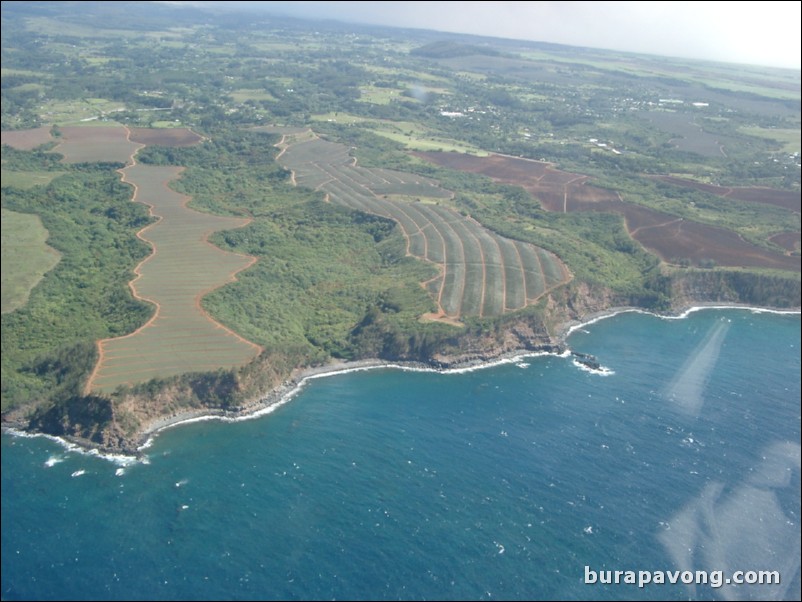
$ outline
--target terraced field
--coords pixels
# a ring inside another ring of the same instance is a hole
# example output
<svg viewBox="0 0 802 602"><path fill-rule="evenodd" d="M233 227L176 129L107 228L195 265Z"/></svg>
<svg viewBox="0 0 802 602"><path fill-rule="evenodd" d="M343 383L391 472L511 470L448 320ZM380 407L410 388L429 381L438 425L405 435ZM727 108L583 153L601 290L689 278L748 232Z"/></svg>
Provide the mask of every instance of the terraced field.
<svg viewBox="0 0 802 602"><path fill-rule="evenodd" d="M532 194L546 210L563 213L578 211L614 212L623 215L629 235L662 260L671 263L684 259L700 266L712 260L720 266L768 268L800 272L799 258L758 247L731 230L689 220L626 201L614 190L592 186L589 177L560 170L548 163L500 155L477 157L461 153L417 152L416 156L445 167L487 176L495 181L520 186ZM737 200L745 200L782 206L792 211L799 211L799 193L753 188L725 188L693 183L695 188ZM672 184L690 186L688 181L675 178L659 178ZM789 240L783 237L778 244L792 251Z"/></svg>
<svg viewBox="0 0 802 602"><path fill-rule="evenodd" d="M255 259L222 250L208 243L206 238L215 231L240 227L247 223L246 219L214 216L189 209L185 206L189 198L170 189L167 184L181 173L180 167L135 165L123 169L124 180L136 186L135 200L150 205L152 214L161 219L138 234L153 246L155 252L136 269L138 276L131 285L136 296L152 302L157 310L148 323L130 335L99 341L100 359L87 385L87 391L111 391L119 385L142 382L154 377L165 377L192 371L202 371L245 364L261 351L260 347L244 339L215 321L202 310L199 300L208 292L233 279L233 275L251 265Z"/></svg>
<svg viewBox="0 0 802 602"><path fill-rule="evenodd" d="M571 277L565 266L554 254L530 244L505 238L490 231L477 222L436 201L450 198L451 193L439 187L436 181L417 175L392 170L357 166L345 145L325 141L307 133L285 134L279 146L282 150L277 159L281 165L290 170L297 185L323 191L331 202L395 220L407 239L407 254L438 266L439 276L423 284L437 302L438 317L457 319L464 316L495 316L525 307L550 290L569 281Z"/></svg>

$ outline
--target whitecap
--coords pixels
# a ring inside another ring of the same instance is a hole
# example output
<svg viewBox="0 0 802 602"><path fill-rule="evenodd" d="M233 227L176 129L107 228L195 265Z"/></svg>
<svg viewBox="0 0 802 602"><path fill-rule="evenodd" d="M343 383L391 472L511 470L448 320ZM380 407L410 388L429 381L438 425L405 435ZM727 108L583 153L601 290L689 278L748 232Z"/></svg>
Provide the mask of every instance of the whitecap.
<svg viewBox="0 0 802 602"><path fill-rule="evenodd" d="M44 466L49 467L55 466L54 465L64 461L64 458L59 456L51 456L44 462Z"/></svg>
<svg viewBox="0 0 802 602"><path fill-rule="evenodd" d="M705 310L742 310L757 314L769 313L779 315L799 315L801 310L791 310L773 309L748 305L728 304L720 305L703 305L691 306L680 313L676 315L659 314L638 308L628 308L612 309L608 312L593 318L584 322L578 323L570 327L566 332L564 338L568 338L571 334L578 331L583 332L587 332L585 327L606 319L614 317L620 314L629 313L636 313L655 317L666 320L679 320L684 319L693 313Z"/></svg>
<svg viewBox="0 0 802 602"><path fill-rule="evenodd" d="M81 470L74 471L71 475L71 477L76 477L84 475L87 472L83 469L79 469Z"/></svg>
<svg viewBox="0 0 802 602"><path fill-rule="evenodd" d="M95 449L90 449L84 448L63 438L48 434L40 433L31 433L12 428L4 428L3 431L12 436L26 438L34 438L41 437L49 440L61 446L68 452L82 454L80 455L94 456L124 467L143 461L142 459L135 456L120 454L102 453Z"/></svg>
<svg viewBox="0 0 802 602"><path fill-rule="evenodd" d="M592 368L574 359L572 361L573 365L583 371L593 374L601 376L611 376L615 374L615 371L611 370L611 369L604 366L600 366L599 368Z"/></svg>
<svg viewBox="0 0 802 602"><path fill-rule="evenodd" d="M178 426L194 423L214 420L227 423L241 422L256 419L272 413L291 401L302 391L308 381L346 374L381 369L394 369L408 372L431 373L447 375L462 374L494 367L506 364L521 364L525 358L533 358L551 355L557 357L566 357L570 355L569 350L559 354L551 352L529 352L488 362L460 368L442 369L437 369L424 366L407 366L399 364L385 363L341 369L335 368L330 371L306 376L276 402L242 416L224 416L211 414L191 417L164 425L153 431L145 442L138 448L140 452L153 445L155 435ZM142 459L142 463L148 463L146 459Z"/></svg>

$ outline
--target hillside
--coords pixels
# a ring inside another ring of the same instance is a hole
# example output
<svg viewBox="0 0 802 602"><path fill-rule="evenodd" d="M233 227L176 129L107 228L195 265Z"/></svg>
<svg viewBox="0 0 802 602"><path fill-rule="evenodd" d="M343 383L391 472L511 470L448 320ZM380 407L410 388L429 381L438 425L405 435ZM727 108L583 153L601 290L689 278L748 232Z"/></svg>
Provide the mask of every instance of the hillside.
<svg viewBox="0 0 802 602"><path fill-rule="evenodd" d="M14 263L20 290L2 316L2 407L4 423L70 436L111 449L132 450L144 429L190 412L248 412L271 390L274 398L305 370L358 361L402 361L437 366L479 362L521 349L560 349L565 323L625 305L666 313L696 303L735 303L796 309L800 307L800 73L457 35L232 14L222 16L163 4L48 2L4 4L2 92L2 212L31 231L29 257ZM26 252L3 231L4 257Z"/></svg>

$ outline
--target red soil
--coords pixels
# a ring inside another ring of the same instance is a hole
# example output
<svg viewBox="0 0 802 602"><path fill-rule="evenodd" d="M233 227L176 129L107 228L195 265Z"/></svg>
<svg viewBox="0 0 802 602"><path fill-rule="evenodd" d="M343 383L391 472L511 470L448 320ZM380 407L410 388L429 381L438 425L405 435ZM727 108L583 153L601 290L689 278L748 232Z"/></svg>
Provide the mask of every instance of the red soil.
<svg viewBox="0 0 802 602"><path fill-rule="evenodd" d="M775 244L786 249L790 252L795 252L799 253L802 245L800 241L800 232L784 232L775 235L769 238L770 241Z"/></svg>
<svg viewBox="0 0 802 602"><path fill-rule="evenodd" d="M203 140L203 137L193 132L187 128L130 128L130 140L134 142L146 145L155 145L173 147L181 147L190 146Z"/></svg>
<svg viewBox="0 0 802 602"><path fill-rule="evenodd" d="M414 152L416 156L445 167L485 175L498 182L521 186L536 198L546 210L554 212L587 211L615 212L623 215L628 233L648 250L667 262L686 260L698 264L712 261L721 266L742 267L759 267L800 271L799 258L768 251L748 242L732 231L686 220L635 204L625 202L617 192L593 186L589 177L562 171L547 163L499 155L480 157L458 153L430 152ZM793 193L760 188L725 189L718 187L710 187L729 197L770 203L799 210L799 194L793 199Z"/></svg>
<svg viewBox="0 0 802 602"><path fill-rule="evenodd" d="M707 184L672 176L655 176L659 180L674 185L692 188L718 196L743 201L774 205L788 209L794 212L800 212L800 207L802 195L798 192L773 189L762 187L724 187Z"/></svg>
<svg viewBox="0 0 802 602"><path fill-rule="evenodd" d="M4 131L0 133L0 143L7 145L19 150L31 150L43 144L53 141L51 136L49 127L41 127L36 129L9 131Z"/></svg>

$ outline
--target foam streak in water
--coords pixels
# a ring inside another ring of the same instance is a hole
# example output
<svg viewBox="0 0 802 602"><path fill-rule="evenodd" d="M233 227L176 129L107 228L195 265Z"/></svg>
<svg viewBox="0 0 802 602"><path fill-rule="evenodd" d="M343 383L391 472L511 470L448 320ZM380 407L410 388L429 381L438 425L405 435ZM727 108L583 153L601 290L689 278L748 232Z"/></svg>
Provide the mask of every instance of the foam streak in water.
<svg viewBox="0 0 802 602"><path fill-rule="evenodd" d="M698 416L704 402L703 395L708 380L714 368L719 355L721 346L730 327L730 322L719 320L713 325L703 341L693 351L665 390L664 397L673 403L683 413L693 416Z"/></svg>

